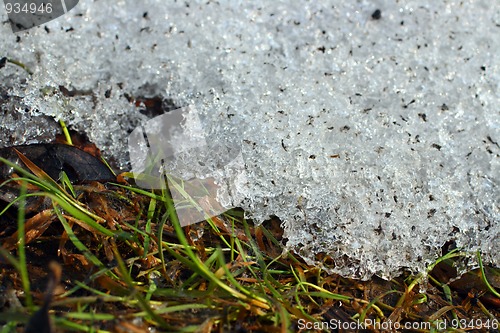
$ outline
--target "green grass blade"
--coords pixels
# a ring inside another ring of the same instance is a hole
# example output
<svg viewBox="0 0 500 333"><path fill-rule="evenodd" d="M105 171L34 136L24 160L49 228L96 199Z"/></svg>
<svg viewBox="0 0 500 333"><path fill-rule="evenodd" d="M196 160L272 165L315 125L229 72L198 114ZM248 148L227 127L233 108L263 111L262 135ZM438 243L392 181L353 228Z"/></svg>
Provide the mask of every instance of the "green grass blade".
<svg viewBox="0 0 500 333"><path fill-rule="evenodd" d="M491 293L497 297L498 298L500 298L500 293L497 291L495 289L489 282L486 276L481 256L480 251L478 251L477 254L478 261L481 274L481 277L484 283L487 287L490 293Z"/></svg>
<svg viewBox="0 0 500 333"><path fill-rule="evenodd" d="M20 197L21 199L19 203L17 223L18 225L18 250L19 264L21 280L26 299L26 304L30 311L33 311L33 303L31 294L30 289L30 284L28 272L27 268L27 264L25 248L25 210L26 200L27 184L26 182L22 182L19 198Z"/></svg>

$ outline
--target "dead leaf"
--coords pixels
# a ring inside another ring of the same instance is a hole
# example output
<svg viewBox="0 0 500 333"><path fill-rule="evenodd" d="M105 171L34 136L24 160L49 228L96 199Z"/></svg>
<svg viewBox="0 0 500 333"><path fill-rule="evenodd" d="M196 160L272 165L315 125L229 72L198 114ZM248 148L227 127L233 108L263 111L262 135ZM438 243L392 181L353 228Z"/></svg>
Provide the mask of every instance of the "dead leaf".
<svg viewBox="0 0 500 333"><path fill-rule="evenodd" d="M25 224L25 244L28 244L43 235L43 234L55 219L55 215L54 215L52 210L48 209L42 211L34 216L28 219ZM17 230L15 233L3 241L3 247L7 250L11 251L17 247L19 238Z"/></svg>

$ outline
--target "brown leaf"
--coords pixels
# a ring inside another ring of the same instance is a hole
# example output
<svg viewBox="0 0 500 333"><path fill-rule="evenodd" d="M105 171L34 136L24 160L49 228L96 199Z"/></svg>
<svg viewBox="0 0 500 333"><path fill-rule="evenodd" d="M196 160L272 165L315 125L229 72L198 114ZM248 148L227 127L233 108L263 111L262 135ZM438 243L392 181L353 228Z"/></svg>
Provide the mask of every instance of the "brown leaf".
<svg viewBox="0 0 500 333"><path fill-rule="evenodd" d="M54 215L52 210L47 209L42 211L34 216L28 219L25 224L25 244L28 244L43 235L43 234L55 219L55 215ZM17 230L15 233L6 239L3 243L3 247L7 250L11 251L17 247L19 236Z"/></svg>

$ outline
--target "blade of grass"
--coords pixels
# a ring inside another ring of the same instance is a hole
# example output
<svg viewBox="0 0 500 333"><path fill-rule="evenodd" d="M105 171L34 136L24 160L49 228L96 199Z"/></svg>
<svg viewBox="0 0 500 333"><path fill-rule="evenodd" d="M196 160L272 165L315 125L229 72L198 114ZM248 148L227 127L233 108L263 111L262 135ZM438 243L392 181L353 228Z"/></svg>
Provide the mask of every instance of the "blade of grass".
<svg viewBox="0 0 500 333"><path fill-rule="evenodd" d="M114 232L107 229L100 224L95 221L92 217L86 214L72 204L57 196L49 193L44 193L42 194L52 199L53 203L56 203L70 215L77 219L82 221L86 224L100 233L105 236L111 237L116 236ZM102 217L98 219L102 222Z"/></svg>
<svg viewBox="0 0 500 333"><path fill-rule="evenodd" d="M59 121L59 123L60 125L66 141L69 145L73 145L72 139L68 129L65 123L61 118Z"/></svg>
<svg viewBox="0 0 500 333"><path fill-rule="evenodd" d="M116 316L112 314L97 313L73 312L69 312L64 315L65 318L74 319L93 321L98 321L113 320L117 317Z"/></svg>
<svg viewBox="0 0 500 333"><path fill-rule="evenodd" d="M168 281L173 282L171 278L168 274L166 270L166 264L165 257L163 251L163 230L166 222L168 218L168 214L164 214L162 217L158 226L158 237L157 235L158 241L158 248L160 259L162 269L162 273L164 277Z"/></svg>
<svg viewBox="0 0 500 333"><path fill-rule="evenodd" d="M157 199L151 198L148 209L147 214L146 224L145 228L145 232L147 236L144 237L144 242L143 247L144 249L143 258L147 258L149 249L150 242L151 236L150 238L152 220L154 216L156 209L156 200Z"/></svg>
<svg viewBox="0 0 500 333"><path fill-rule="evenodd" d="M222 268L228 281L233 285L242 293L250 298L259 302L268 307L269 305L268 303L269 301L261 296L257 295L249 290L245 288L235 279L233 275L229 270L225 262L223 254L220 248L217 248L216 252L220 267Z"/></svg>
<svg viewBox="0 0 500 333"><path fill-rule="evenodd" d="M13 64L21 68L26 71L29 75L32 75L33 73L28 66L27 66L23 63L17 60L10 58L8 58L7 61L8 62Z"/></svg>
<svg viewBox="0 0 500 333"><path fill-rule="evenodd" d="M274 278L269 272L268 266L275 260L270 263L266 264L263 254L254 240L253 240L248 223L245 219L242 220L245 232L249 241L249 244L253 252L257 258L257 262L259 265L263 276L263 280L273 295L277 300L283 300L283 295L274 287L280 288L281 284L277 281ZM253 273L255 278L258 279L258 275L255 273ZM240 249L240 253L244 253L242 249ZM249 270L252 271L252 267L249 267ZM236 240L237 244L239 243L239 240Z"/></svg>
<svg viewBox="0 0 500 333"><path fill-rule="evenodd" d="M45 178L37 177L10 161L0 157L0 162L5 164L13 168L24 177L19 178L15 178L16 181L22 181L24 180L38 187L43 191L48 193L42 193L52 198L59 198L58 203L66 210L68 209L72 211L73 216L82 220L98 230L108 236L112 236L112 232L100 226L96 221L104 222L105 220L84 208L84 205L70 195L58 184L47 175ZM35 170L38 169L37 173L45 173L40 170L35 165L31 165ZM31 163L28 159L27 164ZM80 213L76 212L78 209ZM9 182L15 179L13 178ZM6 183L5 181L2 185Z"/></svg>
<svg viewBox="0 0 500 333"><path fill-rule="evenodd" d="M196 208L197 211L203 213L205 220L210 225L217 235L220 235L220 239L230 248L231 245L228 242L222 235L219 229L214 222L212 218L205 209L198 204L184 189L182 185L177 182L174 178L169 175L167 175L168 184L172 184L176 190L180 193L187 202L187 207ZM170 191L169 193L170 197L171 195Z"/></svg>
<svg viewBox="0 0 500 333"><path fill-rule="evenodd" d="M436 265L443 261L457 257L463 256L467 255L459 250L461 249L455 249L447 253L443 256L439 258L433 263L427 267L426 272L418 274L408 286L405 293L402 294L395 307L398 308L402 306L406 297L413 289L417 285L426 277L428 273L432 271Z"/></svg>
<svg viewBox="0 0 500 333"><path fill-rule="evenodd" d="M166 198L160 195L158 195L150 191L145 190L138 188L130 186L117 183L114 183L110 182L109 184L129 190L135 193L143 195L154 199L161 202L166 202Z"/></svg>
<svg viewBox="0 0 500 333"><path fill-rule="evenodd" d="M55 317L55 323L57 327L64 329L67 331L76 331L87 332L106 333L112 333L111 331L98 329L96 330L91 326L74 322L62 317Z"/></svg>
<svg viewBox="0 0 500 333"><path fill-rule="evenodd" d="M189 246L183 230L180 224L175 208L173 200L168 189L163 192L166 202L166 206L168 214L180 243L184 246L185 251L189 258L195 265L197 271L206 278L214 283L222 289L239 299L246 302L252 303L258 307L268 310L272 308L268 303L268 301L259 297L252 299L246 295L236 290L223 282L212 272L205 266L201 260L192 250Z"/></svg>
<svg viewBox="0 0 500 333"><path fill-rule="evenodd" d="M33 305L32 298L30 290L30 284L28 272L27 268L27 264L25 248L25 215L26 196L27 188L27 182L22 182L19 196L21 199L19 203L17 223L18 225L18 250L19 264L21 280L24 292L26 299L26 304L29 310L33 312Z"/></svg>
<svg viewBox="0 0 500 333"><path fill-rule="evenodd" d="M112 249L116 260L118 264L118 268L122 278L129 288L131 292L135 298L138 302L144 312L153 320L164 329L171 329L171 327L165 322L163 318L158 315L150 306L149 303L135 287L135 284L129 273L123 260L115 244L113 244Z"/></svg>
<svg viewBox="0 0 500 333"><path fill-rule="evenodd" d="M82 252L89 261L100 268L105 268L105 265L85 246L78 238L74 233L68 222L56 204L53 204L54 210L60 221L70 240L77 249Z"/></svg>
<svg viewBox="0 0 500 333"><path fill-rule="evenodd" d="M155 309L156 314L162 314L178 312L185 311L191 312L196 309L207 309L211 307L205 304L193 303L186 303L188 304L183 304L171 306L167 306ZM135 317L141 317L147 314L145 313L147 312L138 312L133 315Z"/></svg>
<svg viewBox="0 0 500 333"><path fill-rule="evenodd" d="M361 314L360 315L359 320L362 324L365 320L366 316L368 312L379 300L384 298L386 296L393 293L397 293L399 291L394 290L390 290L372 299L366 306L363 310ZM382 311L379 309L378 308L379 315L380 313L383 315Z"/></svg>
<svg viewBox="0 0 500 333"><path fill-rule="evenodd" d="M76 198L76 193L72 184L66 172L62 171L61 174L61 181L63 189L68 189L71 194L74 197L72 198Z"/></svg>
<svg viewBox="0 0 500 333"><path fill-rule="evenodd" d="M496 291L494 287L490 284L486 276L484 268L482 261L481 255L480 251L477 251L477 257L481 274L481 277L484 283L488 289L490 293L491 293L497 297L500 298L500 293Z"/></svg>
<svg viewBox="0 0 500 333"><path fill-rule="evenodd" d="M290 286L284 286L273 277L268 267L280 258L275 258L268 264L265 263L264 255L259 248L253 238L250 232L249 226L246 220L242 217L245 233L249 241L249 245L252 251L257 257L257 263L259 263L261 275L258 275L251 265L247 267L256 280L256 282L260 280L264 282L264 285L258 284L265 293L265 287L271 293L274 299L275 306L278 307L278 314L280 315L282 326L282 331L285 327L290 327L290 315L292 314L298 317L301 317L301 312L297 311L296 307L292 305L286 296L286 291L290 289ZM240 240L236 238L235 242L244 261L249 261L246 257L246 251L243 250ZM284 274L291 274L287 270ZM263 226L262 229L267 231Z"/></svg>

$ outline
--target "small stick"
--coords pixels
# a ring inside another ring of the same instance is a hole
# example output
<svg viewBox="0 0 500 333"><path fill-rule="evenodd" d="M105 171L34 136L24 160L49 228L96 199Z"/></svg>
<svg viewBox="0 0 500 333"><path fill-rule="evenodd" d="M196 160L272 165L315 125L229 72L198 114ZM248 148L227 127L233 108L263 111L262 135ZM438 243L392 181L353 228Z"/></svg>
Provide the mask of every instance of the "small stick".
<svg viewBox="0 0 500 333"><path fill-rule="evenodd" d="M50 305L52 301L55 290L60 281L62 268L57 262L53 261L49 265L49 279L46 290L42 307L34 313L27 324L25 329L25 333L54 333L55 331L49 316Z"/></svg>

